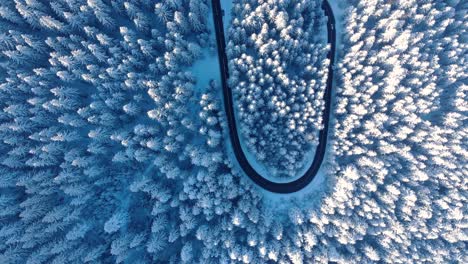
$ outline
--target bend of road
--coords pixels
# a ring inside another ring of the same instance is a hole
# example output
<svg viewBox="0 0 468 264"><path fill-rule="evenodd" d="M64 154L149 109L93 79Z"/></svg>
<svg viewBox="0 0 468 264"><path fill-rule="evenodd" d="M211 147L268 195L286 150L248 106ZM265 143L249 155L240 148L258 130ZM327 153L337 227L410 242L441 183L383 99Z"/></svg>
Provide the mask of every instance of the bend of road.
<svg viewBox="0 0 468 264"><path fill-rule="evenodd" d="M334 14L328 1L324 0L322 6L328 18L327 26L328 38L331 48L326 57L330 60L328 71L328 76L324 95L325 105L323 112L323 117L324 127L319 133L319 141L312 164L300 178L290 182L280 183L271 181L263 177L251 166L242 149L236 125L233 105L233 97L232 90L228 87L227 82L229 77L228 62L225 50L226 49L223 25L223 15L221 7L220 0L212 0L212 8L216 34L216 38L221 76L221 82L223 91L224 103L230 138L236 159L243 170L253 182L265 190L276 193L292 193L300 190L307 186L314 178L319 170L325 155L327 143L327 138L330 118L331 96L331 92L333 81L333 67L335 56L335 46L336 42L335 21Z"/></svg>

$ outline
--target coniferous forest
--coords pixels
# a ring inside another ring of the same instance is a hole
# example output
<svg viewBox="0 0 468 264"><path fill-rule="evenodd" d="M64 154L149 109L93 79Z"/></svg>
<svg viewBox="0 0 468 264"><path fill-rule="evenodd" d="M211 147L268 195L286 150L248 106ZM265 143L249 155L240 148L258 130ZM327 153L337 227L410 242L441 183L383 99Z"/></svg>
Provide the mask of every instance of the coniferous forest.
<svg viewBox="0 0 468 264"><path fill-rule="evenodd" d="M290 194L271 193L252 182L233 153L221 79L209 69L219 68L213 3L218 0L0 0L0 264L126 263L467 263L467 220L468 122L467 1L455 0L328 0L334 14L336 35L335 61L330 61L329 27L322 0L221 0L229 73L228 86L232 92L239 136L251 163L269 168L262 172L265 178L287 181L296 178L314 154L323 125L324 97L330 65L333 81L327 148L320 170L306 188ZM200 66L201 60L210 66Z"/></svg>

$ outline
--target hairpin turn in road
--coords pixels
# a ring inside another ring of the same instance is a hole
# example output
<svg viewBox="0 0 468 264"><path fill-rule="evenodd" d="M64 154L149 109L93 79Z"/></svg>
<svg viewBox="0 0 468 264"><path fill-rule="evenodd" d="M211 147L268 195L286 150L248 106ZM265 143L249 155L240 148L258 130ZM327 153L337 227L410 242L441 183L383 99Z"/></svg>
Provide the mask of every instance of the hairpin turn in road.
<svg viewBox="0 0 468 264"><path fill-rule="evenodd" d="M225 39L223 25L223 12L221 8L220 0L212 0L212 7L220 69L221 75L221 81L223 92L225 112L226 112L230 138L237 161L243 170L252 181L262 188L271 192L278 193L292 193L300 190L307 186L313 179L317 173L321 165L325 155L329 125L331 101L331 92L333 81L336 37L335 26L335 19L330 5L327 0L324 0L322 6L328 19L327 26L328 38L331 48L327 56L330 61L326 86L324 95L325 105L323 116L324 127L319 133L319 142L311 165L304 174L299 178L290 182L280 183L271 181L263 177L251 166L242 149L235 120L232 90L228 87L227 82L229 77L228 62L225 50Z"/></svg>

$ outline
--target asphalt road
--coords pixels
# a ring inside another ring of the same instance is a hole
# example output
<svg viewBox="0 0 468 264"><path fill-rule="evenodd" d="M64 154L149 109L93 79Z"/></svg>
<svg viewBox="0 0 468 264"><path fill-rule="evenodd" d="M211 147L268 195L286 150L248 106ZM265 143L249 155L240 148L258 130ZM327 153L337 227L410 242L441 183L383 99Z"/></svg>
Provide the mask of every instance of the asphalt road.
<svg viewBox="0 0 468 264"><path fill-rule="evenodd" d="M333 65L335 57L335 46L336 42L335 21L333 12L327 0L324 0L322 6L328 19L327 27L328 35L328 42L332 46L327 56L330 60L326 87L324 95L325 105L323 116L324 127L319 133L319 142L311 165L303 176L293 181L284 183L279 183L271 181L261 176L250 164L242 150L235 120L232 90L228 87L227 82L229 77L228 62L225 50L225 39L223 25L223 18L220 0L212 0L212 8L215 28L220 70L221 74L221 81L223 92L225 112L226 112L230 138L236 158L240 166L251 180L259 186L271 192L278 193L292 193L300 190L308 185L316 175L320 167L325 155L329 125L331 101L331 92L333 81Z"/></svg>

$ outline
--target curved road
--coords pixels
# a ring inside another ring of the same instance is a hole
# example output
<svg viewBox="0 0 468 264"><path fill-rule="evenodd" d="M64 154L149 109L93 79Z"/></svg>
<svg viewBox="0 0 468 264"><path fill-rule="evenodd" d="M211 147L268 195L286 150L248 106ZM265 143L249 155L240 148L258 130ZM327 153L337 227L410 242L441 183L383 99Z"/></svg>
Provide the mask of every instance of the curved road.
<svg viewBox="0 0 468 264"><path fill-rule="evenodd" d="M225 110L227 117L230 137L235 155L241 167L250 179L254 181L259 186L271 192L278 193L292 193L300 190L305 187L313 180L319 169L324 158L327 143L327 139L329 124L331 101L331 93L333 78L333 67L335 56L335 46L336 42L335 21L333 12L327 0L324 0L322 6L328 18L327 26L328 36L328 42L332 45L327 57L330 61L328 72L327 84L324 95L325 105L323 116L324 127L319 133L319 142L311 165L303 176L293 181L284 183L279 183L271 181L261 176L250 164L242 150L236 125L234 113L232 92L226 83L229 77L228 62L225 50L225 41L223 25L223 15L220 3L220 0L212 0L212 6L220 68Z"/></svg>

